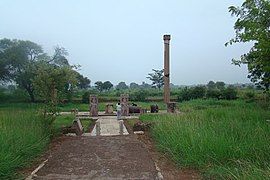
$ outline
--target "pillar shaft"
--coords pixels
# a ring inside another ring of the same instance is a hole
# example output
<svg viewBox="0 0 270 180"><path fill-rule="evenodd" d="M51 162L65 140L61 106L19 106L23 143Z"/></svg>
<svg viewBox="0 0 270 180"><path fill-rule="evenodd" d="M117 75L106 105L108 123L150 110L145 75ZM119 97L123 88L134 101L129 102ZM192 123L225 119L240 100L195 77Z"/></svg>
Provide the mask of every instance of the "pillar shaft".
<svg viewBox="0 0 270 180"><path fill-rule="evenodd" d="M170 62L169 64L170 58L170 46L169 48L170 42L170 35L164 35L163 39L164 41L164 101L165 103L169 103L170 101Z"/></svg>

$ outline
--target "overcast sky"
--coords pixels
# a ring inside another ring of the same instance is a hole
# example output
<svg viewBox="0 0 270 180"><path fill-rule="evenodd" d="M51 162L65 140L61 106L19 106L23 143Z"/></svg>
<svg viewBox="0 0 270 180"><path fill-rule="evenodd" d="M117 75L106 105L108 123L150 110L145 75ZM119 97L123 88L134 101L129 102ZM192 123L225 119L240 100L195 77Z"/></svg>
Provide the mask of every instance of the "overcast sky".
<svg viewBox="0 0 270 180"><path fill-rule="evenodd" d="M0 0L0 38L4 38L30 40L41 45L46 52L52 53L56 45L62 46L68 50L71 64L81 64L81 73L90 78L93 83L98 80L104 81L109 80L115 84L121 81L141 83L143 81L150 82L145 78L152 69L163 69L163 34L171 34L171 82L180 85L203 84L211 80L229 83L248 83L246 67L238 67L231 64L231 58L237 58L249 49L249 45L243 44L225 47L224 43L234 36L233 26L235 21L228 11L228 7L232 5L241 5L244 0L206 0L202 1L194 0L183 1L177 0L45 0L41 1L33 0Z"/></svg>

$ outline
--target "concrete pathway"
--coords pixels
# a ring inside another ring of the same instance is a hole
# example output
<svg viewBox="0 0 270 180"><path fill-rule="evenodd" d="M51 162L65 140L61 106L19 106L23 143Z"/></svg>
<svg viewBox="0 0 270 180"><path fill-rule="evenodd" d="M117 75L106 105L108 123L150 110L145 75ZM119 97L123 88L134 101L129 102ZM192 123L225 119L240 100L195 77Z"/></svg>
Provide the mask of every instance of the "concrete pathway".
<svg viewBox="0 0 270 180"><path fill-rule="evenodd" d="M58 142L48 153L49 155L47 160L43 167L33 173L28 179L45 180L43 179L52 180L65 180L82 179L87 180L91 179L98 180L113 180L136 179L152 180L161 179L159 175L154 162L150 154L145 147L135 136L129 135L125 136L114 136L76 137L63 137Z"/></svg>
<svg viewBox="0 0 270 180"><path fill-rule="evenodd" d="M100 136L108 136L121 135L120 129L121 127L121 122L123 123L123 121L118 121L116 116L100 116L98 120L97 119L96 124L94 128L91 133L91 136L97 136L97 131L99 127L97 126L99 122L100 130ZM123 135L127 135L129 134L124 124L123 125L122 123L123 129Z"/></svg>

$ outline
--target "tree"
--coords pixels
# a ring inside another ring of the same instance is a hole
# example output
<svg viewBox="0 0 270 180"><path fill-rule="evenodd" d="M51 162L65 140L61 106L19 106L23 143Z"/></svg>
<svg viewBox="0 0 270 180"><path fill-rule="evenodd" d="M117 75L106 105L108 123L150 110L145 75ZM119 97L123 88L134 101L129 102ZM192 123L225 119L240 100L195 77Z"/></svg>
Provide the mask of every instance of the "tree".
<svg viewBox="0 0 270 180"><path fill-rule="evenodd" d="M73 67L72 66L64 65L57 66L54 64L58 64L58 62L53 63L49 63L45 61L39 61L37 67L38 70L33 82L35 89L39 96L45 100L46 107L44 112L44 116L46 116L48 112L52 114L53 116L57 111L57 105L59 102L59 100L69 92L71 91L72 87L73 86L77 83L76 72L72 69ZM55 118L50 119L53 121L54 119Z"/></svg>
<svg viewBox="0 0 270 180"><path fill-rule="evenodd" d="M79 73L77 72L76 71L77 76L76 74L78 83L77 85L79 89L86 89L90 87L91 80L90 80L86 77L85 77Z"/></svg>
<svg viewBox="0 0 270 180"><path fill-rule="evenodd" d="M270 36L270 0L245 0L241 7L237 7L233 6L229 7L229 11L232 16L236 16L238 18L235 23L234 28L236 33L235 37L225 44L226 46L230 44L245 42L252 42L253 46L248 53L241 56L240 60L233 59L232 62L236 65L247 64L249 73L248 77L253 82L265 89L267 91L269 90L270 82L270 40L269 42Z"/></svg>
<svg viewBox="0 0 270 180"><path fill-rule="evenodd" d="M142 83L140 86L141 88L146 89L150 89L152 86L150 84L143 82Z"/></svg>
<svg viewBox="0 0 270 180"><path fill-rule="evenodd" d="M216 85L214 81L209 81L207 85L208 89L215 89L216 87Z"/></svg>
<svg viewBox="0 0 270 180"><path fill-rule="evenodd" d="M103 85L102 81L99 81L95 82L95 88L100 92L104 91L103 90Z"/></svg>
<svg viewBox="0 0 270 180"><path fill-rule="evenodd" d="M120 82L116 87L117 90L121 90L128 89L128 87L125 82Z"/></svg>
<svg viewBox="0 0 270 180"><path fill-rule="evenodd" d="M192 99L204 98L203 97L205 96L206 90L204 86L197 86L191 89L191 95Z"/></svg>
<svg viewBox="0 0 270 180"><path fill-rule="evenodd" d="M105 81L102 85L102 89L106 91L109 91L113 86L113 84L109 81Z"/></svg>
<svg viewBox="0 0 270 180"><path fill-rule="evenodd" d="M10 52L9 52L11 47L13 47L15 42L12 41L8 39L1 39L0 42L0 81L10 81L12 74L13 65L12 61L8 60L10 59Z"/></svg>
<svg viewBox="0 0 270 180"><path fill-rule="evenodd" d="M221 81L217 81L216 83L216 87L220 90L224 89L225 87L225 83Z"/></svg>
<svg viewBox="0 0 270 180"><path fill-rule="evenodd" d="M45 55L40 45L30 41L15 40L3 39L0 42L0 59L1 65L0 76L1 80L6 81L15 81L19 86L21 88L27 91L32 102L36 101L35 100L33 84L33 79L36 73L36 69L35 64L39 57Z"/></svg>
<svg viewBox="0 0 270 180"><path fill-rule="evenodd" d="M133 82L131 83L130 84L130 89L139 89L140 87L137 83Z"/></svg>
<svg viewBox="0 0 270 180"><path fill-rule="evenodd" d="M163 70L159 70L151 69L155 72L147 74L150 76L146 77L152 81L152 87L158 88L159 90L164 84L164 77L163 79L164 75L163 77L164 70L162 69Z"/></svg>

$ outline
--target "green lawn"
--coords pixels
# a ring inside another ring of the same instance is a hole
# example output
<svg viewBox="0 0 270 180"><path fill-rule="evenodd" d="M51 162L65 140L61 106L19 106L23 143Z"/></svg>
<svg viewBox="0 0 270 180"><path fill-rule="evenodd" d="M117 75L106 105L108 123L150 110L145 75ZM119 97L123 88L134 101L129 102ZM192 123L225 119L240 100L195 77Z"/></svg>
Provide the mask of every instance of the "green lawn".
<svg viewBox="0 0 270 180"><path fill-rule="evenodd" d="M242 101L229 101L207 100L196 100L179 104L183 113L180 115L141 115L140 120L147 122L155 122L151 132L159 149L170 156L180 167L191 167L200 170L205 178L226 179L270 179L270 114L269 109L262 109L254 103L246 103Z"/></svg>

